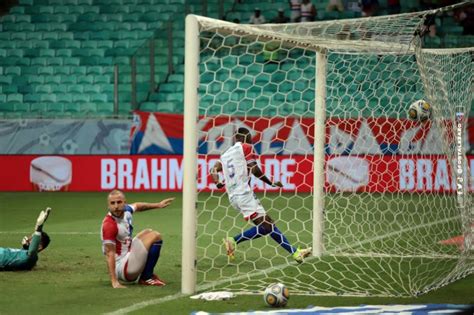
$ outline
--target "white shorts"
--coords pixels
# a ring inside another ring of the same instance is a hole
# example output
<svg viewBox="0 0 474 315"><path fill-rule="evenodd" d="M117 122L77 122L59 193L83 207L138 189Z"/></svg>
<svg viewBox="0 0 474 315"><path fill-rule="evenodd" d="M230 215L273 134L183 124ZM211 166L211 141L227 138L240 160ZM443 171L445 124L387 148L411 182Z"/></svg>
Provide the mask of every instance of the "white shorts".
<svg viewBox="0 0 474 315"><path fill-rule="evenodd" d="M116 272L118 279L124 282L131 282L136 281L142 272L145 266L148 256L148 252L141 240L135 236L132 241L129 252L122 258L116 262Z"/></svg>
<svg viewBox="0 0 474 315"><path fill-rule="evenodd" d="M253 220L260 217L264 216L266 214L264 209L259 200L254 193L251 192L246 194L240 195L235 195L229 198L231 204L233 208L241 212L245 220Z"/></svg>

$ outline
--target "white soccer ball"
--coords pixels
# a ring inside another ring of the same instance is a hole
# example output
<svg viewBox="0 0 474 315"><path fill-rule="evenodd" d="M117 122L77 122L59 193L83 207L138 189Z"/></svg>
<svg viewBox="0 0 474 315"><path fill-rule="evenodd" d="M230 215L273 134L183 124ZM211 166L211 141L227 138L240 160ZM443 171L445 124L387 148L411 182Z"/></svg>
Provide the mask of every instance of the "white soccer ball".
<svg viewBox="0 0 474 315"><path fill-rule="evenodd" d="M281 283L275 283L270 285L265 289L264 296L264 300L267 305L273 307L281 307L286 305L288 301L289 297L289 291L287 287L283 284Z"/></svg>
<svg viewBox="0 0 474 315"><path fill-rule="evenodd" d="M425 121L431 118L432 114L432 108L430 104L423 100L417 100L411 104L409 108L408 115L411 120L418 121Z"/></svg>

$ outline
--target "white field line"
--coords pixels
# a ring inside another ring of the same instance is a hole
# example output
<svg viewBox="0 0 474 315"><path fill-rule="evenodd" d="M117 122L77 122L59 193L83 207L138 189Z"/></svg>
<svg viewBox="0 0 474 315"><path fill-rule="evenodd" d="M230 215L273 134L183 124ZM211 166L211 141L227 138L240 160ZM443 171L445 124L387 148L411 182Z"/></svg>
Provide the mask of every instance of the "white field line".
<svg viewBox="0 0 474 315"><path fill-rule="evenodd" d="M181 293L177 293L172 295L167 296L138 303L132 305L112 312L106 313L104 314L109 315L113 315L126 314L146 307L150 305L160 304L166 302L178 299L179 298L185 297L186 295Z"/></svg>
<svg viewBox="0 0 474 315"><path fill-rule="evenodd" d="M406 254L396 255L392 254L374 253L367 252L365 253L350 253L332 254L326 256L339 257L356 257L379 258L417 258L440 259L461 259L462 255L450 255L442 254L444 255L439 254L435 255L423 255L419 254L419 255ZM474 260L474 256L469 258L470 260Z"/></svg>
<svg viewBox="0 0 474 315"><path fill-rule="evenodd" d="M357 242L332 250L326 252L325 255L330 255L334 256L341 251L376 241L399 234L426 227L442 223L444 223L460 218L458 217L453 217L413 227L404 229L394 232L362 241ZM187 295L181 293L177 293L172 295L146 301L134 304L125 308L122 308L106 314L111 315L127 314L127 313L139 310L146 307L163 303L187 296ZM216 286L232 281L236 281L247 278L247 275L242 275L229 279L224 279L207 284L198 286L196 291L204 291ZM270 273L286 268L289 264L281 264L260 272L253 273L252 276L257 276ZM388 295L375 295L381 297L391 297ZM313 260L317 257L310 257L305 260Z"/></svg>

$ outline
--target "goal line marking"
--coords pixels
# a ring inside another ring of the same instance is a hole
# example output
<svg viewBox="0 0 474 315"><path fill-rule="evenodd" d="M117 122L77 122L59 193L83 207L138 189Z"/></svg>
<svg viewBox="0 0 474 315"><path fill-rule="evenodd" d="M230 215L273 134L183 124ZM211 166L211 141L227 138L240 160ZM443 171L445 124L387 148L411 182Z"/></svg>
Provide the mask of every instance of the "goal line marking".
<svg viewBox="0 0 474 315"><path fill-rule="evenodd" d="M428 223L404 229L381 236L379 236L363 241L357 242L352 245L348 245L329 251L324 255L335 255L342 250L348 249L358 245L363 245L375 241L414 230L442 223L444 223L460 218L458 217L449 218ZM176 294L137 303L106 314L109 315L114 315L125 314L142 309L149 306L163 303L188 296L187 294L177 293ZM247 277L247 275L242 275L229 279L224 279L211 283L197 286L197 291L204 291L216 286L232 281L238 281ZM289 264L280 264L282 265L275 266L264 271L253 273L254 276L258 276L264 274L269 273L286 268ZM315 259L315 257L309 257L307 260ZM380 295L380 297L386 297L389 295Z"/></svg>

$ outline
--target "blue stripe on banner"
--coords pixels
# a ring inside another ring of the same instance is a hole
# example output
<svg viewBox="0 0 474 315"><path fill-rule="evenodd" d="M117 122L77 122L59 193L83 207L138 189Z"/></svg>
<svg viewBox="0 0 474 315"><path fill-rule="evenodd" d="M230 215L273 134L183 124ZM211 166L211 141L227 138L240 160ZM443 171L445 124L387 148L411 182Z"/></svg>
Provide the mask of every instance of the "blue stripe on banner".
<svg viewBox="0 0 474 315"><path fill-rule="evenodd" d="M335 307L331 308L319 307L310 307L306 309L285 309L285 308L266 311L236 312L228 313L219 313L223 315L260 315L264 314L279 315L293 314L302 315L342 314L350 314L354 315L359 314L392 314L415 315L466 314L473 314L474 309L474 305L441 304L418 304L416 305L363 305L356 307ZM194 315L216 315L217 313L200 312L191 313Z"/></svg>

